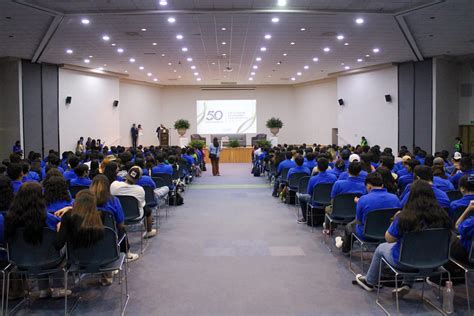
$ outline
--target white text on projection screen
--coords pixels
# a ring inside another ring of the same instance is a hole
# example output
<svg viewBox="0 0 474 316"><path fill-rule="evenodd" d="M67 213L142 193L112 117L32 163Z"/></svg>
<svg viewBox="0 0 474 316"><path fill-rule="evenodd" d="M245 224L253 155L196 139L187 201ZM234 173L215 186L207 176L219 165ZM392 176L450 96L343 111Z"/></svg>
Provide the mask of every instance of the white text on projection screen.
<svg viewBox="0 0 474 316"><path fill-rule="evenodd" d="M256 100L197 100L197 134L237 134L256 133Z"/></svg>

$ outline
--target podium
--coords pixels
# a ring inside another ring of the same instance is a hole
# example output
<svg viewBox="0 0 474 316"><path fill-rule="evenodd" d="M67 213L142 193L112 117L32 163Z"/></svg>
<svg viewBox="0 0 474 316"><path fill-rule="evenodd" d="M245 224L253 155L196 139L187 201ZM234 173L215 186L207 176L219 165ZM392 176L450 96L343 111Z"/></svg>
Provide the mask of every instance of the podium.
<svg viewBox="0 0 474 316"><path fill-rule="evenodd" d="M169 146L169 131L170 130L161 128L159 138L160 146Z"/></svg>

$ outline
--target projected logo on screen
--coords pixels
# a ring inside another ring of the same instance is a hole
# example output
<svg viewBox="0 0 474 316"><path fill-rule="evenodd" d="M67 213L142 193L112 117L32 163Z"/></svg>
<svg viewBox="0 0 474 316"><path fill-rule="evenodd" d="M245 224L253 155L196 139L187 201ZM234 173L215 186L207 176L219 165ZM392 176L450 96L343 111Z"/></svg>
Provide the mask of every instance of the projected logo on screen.
<svg viewBox="0 0 474 316"><path fill-rule="evenodd" d="M256 100L197 100L197 132L200 134L233 134L256 133Z"/></svg>

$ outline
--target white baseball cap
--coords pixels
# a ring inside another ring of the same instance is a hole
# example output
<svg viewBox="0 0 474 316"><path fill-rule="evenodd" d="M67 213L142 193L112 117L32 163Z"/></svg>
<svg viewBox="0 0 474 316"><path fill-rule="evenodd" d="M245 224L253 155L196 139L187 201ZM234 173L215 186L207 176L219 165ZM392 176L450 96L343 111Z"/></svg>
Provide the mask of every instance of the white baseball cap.
<svg viewBox="0 0 474 316"><path fill-rule="evenodd" d="M462 157L461 153L457 152L455 152L453 156L453 159L456 160L460 160Z"/></svg>
<svg viewBox="0 0 474 316"><path fill-rule="evenodd" d="M351 154L349 158L349 161L350 163L354 161L360 162L360 156L357 154Z"/></svg>

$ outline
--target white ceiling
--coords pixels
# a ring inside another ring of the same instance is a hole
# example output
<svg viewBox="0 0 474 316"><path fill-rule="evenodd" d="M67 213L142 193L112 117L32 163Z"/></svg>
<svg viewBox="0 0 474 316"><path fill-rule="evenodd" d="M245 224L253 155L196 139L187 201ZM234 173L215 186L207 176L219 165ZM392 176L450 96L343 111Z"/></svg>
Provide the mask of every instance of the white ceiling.
<svg viewBox="0 0 474 316"><path fill-rule="evenodd" d="M10 56L30 59L39 55L39 62L75 65L122 73L133 79L152 82L155 77L160 85L217 85L225 82L243 84L293 84L324 78L330 73L345 71L346 65L352 69L392 62L416 60L416 56L399 25L401 18L415 39L412 43L425 58L444 54L456 56L474 53L474 0L450 0L429 6L438 1L418 0L289 0L286 8L292 12L276 12L276 0L168 0L167 7L161 7L156 0L84 0L66 1L34 0L0 1L0 57ZM364 17L365 23L359 26L354 22L357 17ZM49 27L52 36L43 41L45 46L40 45ZM172 25L166 20L172 15L177 21ZM89 18L90 25L81 24L81 18ZM101 39L106 33L111 39L107 43ZM280 23L272 23L271 18L277 16ZM344 35L344 40L335 39L338 34ZM380 48L380 53L374 54L372 48ZM271 40L264 39L264 34L271 34ZM73 49L73 55L66 54L66 49ZM118 46L125 50L122 54L117 53ZM185 36L182 40L175 39L177 34ZM330 52L323 52L324 47L332 48ZM181 47L188 47L188 52L182 52ZM193 57L193 62L187 62L186 57ZM259 51L262 46L267 48L266 52ZM319 62L313 62L313 57L319 57ZM83 63L86 58L92 61L88 64ZM224 70L230 64L231 72ZM133 56L135 63L128 62ZM254 71L253 65L260 67ZM263 60L256 62L258 56ZM197 70L190 69L193 64Z"/></svg>

